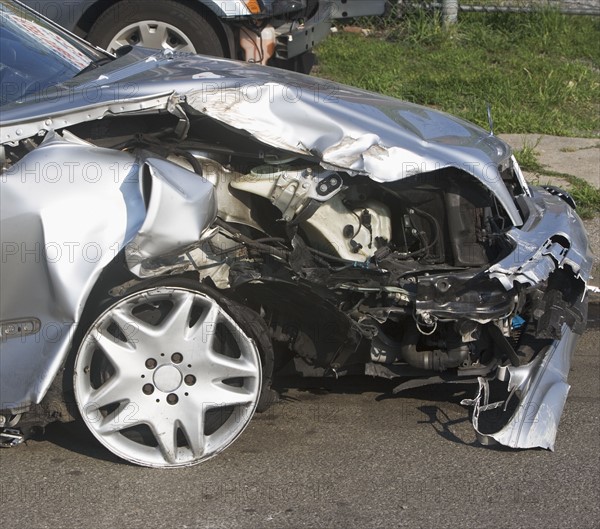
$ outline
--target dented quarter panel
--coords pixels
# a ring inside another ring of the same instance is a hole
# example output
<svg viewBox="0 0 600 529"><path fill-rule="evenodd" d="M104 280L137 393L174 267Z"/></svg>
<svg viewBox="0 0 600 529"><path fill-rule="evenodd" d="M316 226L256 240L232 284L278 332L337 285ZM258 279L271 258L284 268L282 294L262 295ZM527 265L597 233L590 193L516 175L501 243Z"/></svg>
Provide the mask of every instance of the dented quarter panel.
<svg viewBox="0 0 600 529"><path fill-rule="evenodd" d="M144 219L144 208L137 182L137 165L134 156L88 145L74 144L55 137L26 156L2 175L0 199L2 219L0 225L2 245L0 320L36 317L42 322L40 332L34 335L3 340L0 344L1 371L13 375L3 379L0 389L2 407L17 408L40 401L69 349L71 338L87 297L100 273L138 229Z"/></svg>

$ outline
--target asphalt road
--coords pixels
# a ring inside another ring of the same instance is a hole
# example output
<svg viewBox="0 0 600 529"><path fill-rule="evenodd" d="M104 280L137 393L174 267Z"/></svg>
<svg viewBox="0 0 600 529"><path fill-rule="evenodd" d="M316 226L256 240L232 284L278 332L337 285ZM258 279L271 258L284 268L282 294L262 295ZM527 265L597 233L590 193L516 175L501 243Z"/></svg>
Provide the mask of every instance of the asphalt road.
<svg viewBox="0 0 600 529"><path fill-rule="evenodd" d="M87 436L63 425L50 428L44 441L31 441L15 449L0 450L0 501L4 526L22 528L160 528L389 528L393 527L528 528L582 528L600 527L600 447L599 420L600 370L598 345L600 338L598 307L594 307L592 325L579 343L570 373L571 390L559 430L555 453L542 450L518 451L477 446L466 411L458 402L475 391L472 386L422 388L398 398L386 398L385 390L391 386L353 379L326 390L315 388L292 388L272 410L255 418L241 438L222 455L199 466L177 470L152 470L121 463Z"/></svg>

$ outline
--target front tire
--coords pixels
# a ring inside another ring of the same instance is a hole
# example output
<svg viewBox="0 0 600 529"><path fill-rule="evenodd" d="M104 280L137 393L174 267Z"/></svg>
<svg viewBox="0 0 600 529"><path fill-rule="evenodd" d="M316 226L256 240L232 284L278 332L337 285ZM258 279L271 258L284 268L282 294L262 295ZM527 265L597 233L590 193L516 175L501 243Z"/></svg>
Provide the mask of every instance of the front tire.
<svg viewBox="0 0 600 529"><path fill-rule="evenodd" d="M122 0L109 8L96 20L87 36L89 41L113 53L122 46L135 45L158 49L181 51L224 57L227 55L225 47L217 31L210 22L197 11L180 3L170 0Z"/></svg>
<svg viewBox="0 0 600 529"><path fill-rule="evenodd" d="M167 280L155 285L142 286L115 302L96 319L83 337L74 361L74 387L77 406L85 423L96 438L112 453L132 463L153 467L173 467L188 466L202 462L227 448L245 429L256 409L261 395L262 371L260 355L256 343L229 313L211 292L192 282Z"/></svg>

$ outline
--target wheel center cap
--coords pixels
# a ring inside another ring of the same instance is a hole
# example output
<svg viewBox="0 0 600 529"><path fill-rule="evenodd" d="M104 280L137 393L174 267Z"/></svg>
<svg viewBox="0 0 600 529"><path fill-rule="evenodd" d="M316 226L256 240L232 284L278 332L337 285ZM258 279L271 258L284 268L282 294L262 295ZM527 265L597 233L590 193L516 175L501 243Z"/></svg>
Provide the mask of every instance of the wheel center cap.
<svg viewBox="0 0 600 529"><path fill-rule="evenodd" d="M172 392L179 388L182 382L182 374L176 367L169 365L164 365L158 368L157 368L153 376L154 385L155 385L157 389L163 392L168 393Z"/></svg>

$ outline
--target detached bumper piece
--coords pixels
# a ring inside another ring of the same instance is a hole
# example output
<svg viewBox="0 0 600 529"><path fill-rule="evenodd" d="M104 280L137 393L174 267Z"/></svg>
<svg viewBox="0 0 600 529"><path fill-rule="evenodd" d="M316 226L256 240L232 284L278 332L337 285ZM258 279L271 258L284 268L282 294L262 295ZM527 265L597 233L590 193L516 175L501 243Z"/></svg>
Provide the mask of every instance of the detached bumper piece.
<svg viewBox="0 0 600 529"><path fill-rule="evenodd" d="M479 377L479 391L474 400L462 400L463 405L474 406L472 422L480 442L485 445L498 443L513 448L530 448L539 447L553 450L559 422L570 387L567 380L572 354L579 336L571 331L565 324L561 339L555 341L545 352L538 355L535 360L526 365L517 367L511 366L499 367L496 380L508 383L509 396L506 400L490 403L490 387L487 379ZM482 433L480 426L482 414L500 409L506 413L513 399L519 401L514 412L503 427L494 433Z"/></svg>
<svg viewBox="0 0 600 529"><path fill-rule="evenodd" d="M0 428L0 448L9 448L14 447L24 442L24 436L20 430L12 428Z"/></svg>

